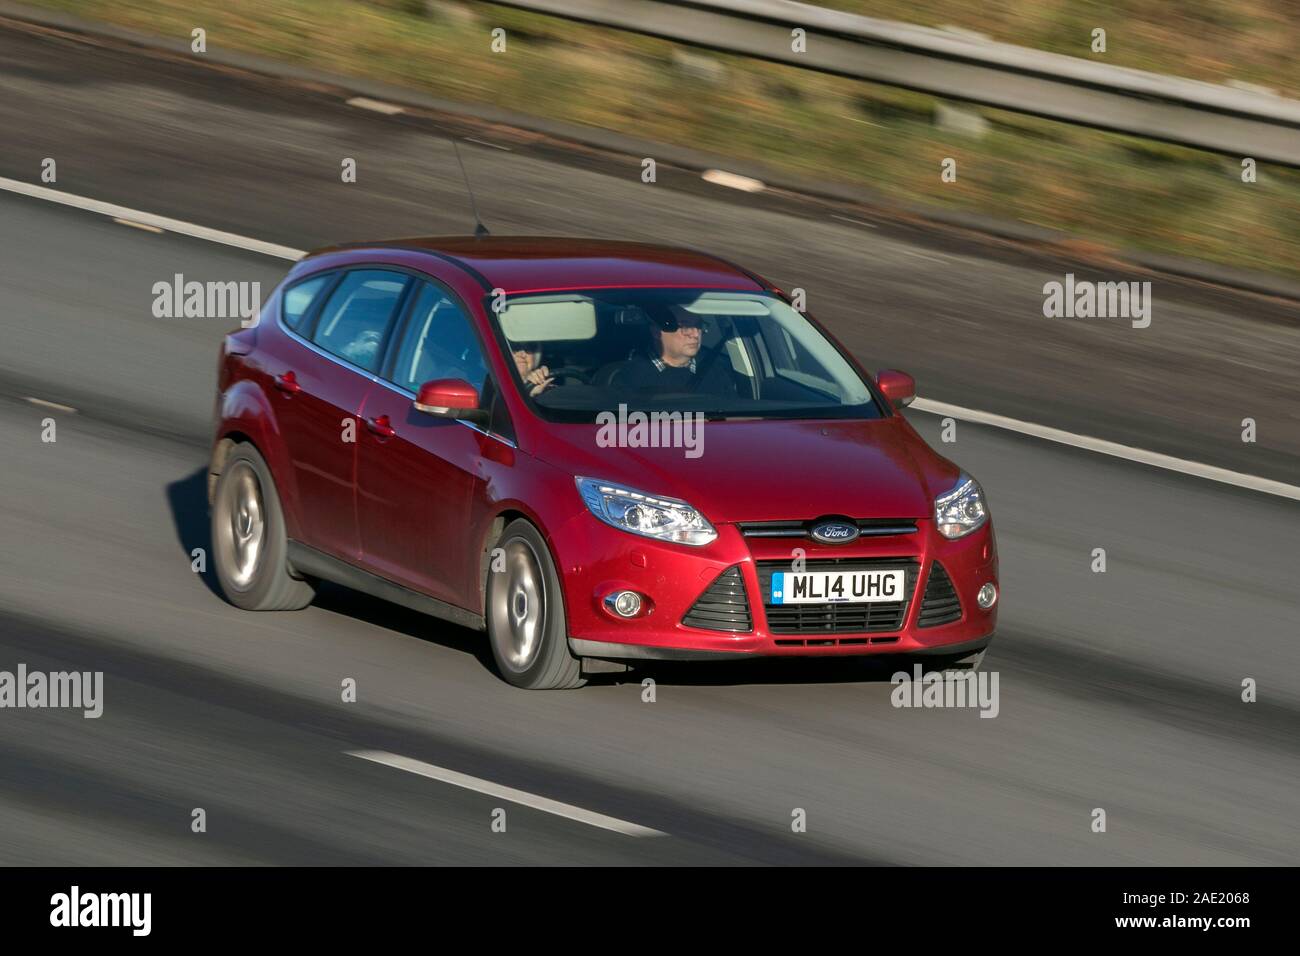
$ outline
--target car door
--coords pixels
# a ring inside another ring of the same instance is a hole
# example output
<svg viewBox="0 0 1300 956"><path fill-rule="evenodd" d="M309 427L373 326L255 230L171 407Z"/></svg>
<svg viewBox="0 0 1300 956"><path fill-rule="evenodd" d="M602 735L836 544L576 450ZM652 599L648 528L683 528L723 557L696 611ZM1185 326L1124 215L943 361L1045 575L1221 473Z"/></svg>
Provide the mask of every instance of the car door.
<svg viewBox="0 0 1300 956"><path fill-rule="evenodd" d="M469 532L473 502L482 500L485 443L499 441L465 422L432 416L414 409L413 400L421 383L440 378L464 379L483 395L489 382L483 350L467 311L451 291L432 281L422 281L412 292L400 336L396 339L387 365L366 402L364 433L358 447L357 478L358 525L363 565L383 577L455 605L472 609L479 566Z"/></svg>
<svg viewBox="0 0 1300 956"><path fill-rule="evenodd" d="M403 273L375 267L342 271L326 298L289 337L278 369L274 370L276 413L296 478L303 544L355 563L360 549L356 526L354 471L365 397L372 385L386 341L410 279Z"/></svg>

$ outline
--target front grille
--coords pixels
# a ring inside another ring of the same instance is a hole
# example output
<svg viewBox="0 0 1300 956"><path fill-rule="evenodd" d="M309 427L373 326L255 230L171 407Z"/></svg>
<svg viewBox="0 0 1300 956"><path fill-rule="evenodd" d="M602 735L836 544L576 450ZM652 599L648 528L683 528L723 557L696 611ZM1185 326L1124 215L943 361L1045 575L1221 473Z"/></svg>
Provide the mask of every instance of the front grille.
<svg viewBox="0 0 1300 956"><path fill-rule="evenodd" d="M682 620L683 625L704 629L733 632L749 632L753 627L744 582L738 566L732 566L720 574L693 605Z"/></svg>
<svg viewBox="0 0 1300 956"><path fill-rule="evenodd" d="M912 558L889 558L879 559L848 558L842 559L807 560L804 567L806 571L897 569L906 570L906 582L904 600L893 602L858 603L794 604L772 605L770 601L772 573L792 570L789 561L760 561L756 563L761 593L763 597L769 632L776 634L830 634L896 631L902 628L919 573L919 560Z"/></svg>
<svg viewBox="0 0 1300 956"><path fill-rule="evenodd" d="M785 520L738 522L737 527L745 537L764 538L810 538L812 526L824 519ZM917 528L916 521L912 519L850 519L856 523L861 537L900 535L916 533Z"/></svg>
<svg viewBox="0 0 1300 956"><path fill-rule="evenodd" d="M944 567L935 560L932 564L918 617L917 626L922 628L938 626L959 620L962 614L960 601L955 588Z"/></svg>

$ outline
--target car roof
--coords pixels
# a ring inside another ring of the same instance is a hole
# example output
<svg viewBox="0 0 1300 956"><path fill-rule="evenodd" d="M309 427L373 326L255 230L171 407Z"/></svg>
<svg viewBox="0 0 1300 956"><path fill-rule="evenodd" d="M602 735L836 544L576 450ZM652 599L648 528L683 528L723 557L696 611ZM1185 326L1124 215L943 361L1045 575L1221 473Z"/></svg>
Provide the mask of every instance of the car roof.
<svg viewBox="0 0 1300 956"><path fill-rule="evenodd" d="M706 252L668 245L584 238L460 236L456 237L420 237L338 245L311 252L312 257L329 253L395 249L424 253L455 262L481 279L490 288L503 288L507 293L627 286L649 286L730 289L752 291L770 286L751 272Z"/></svg>

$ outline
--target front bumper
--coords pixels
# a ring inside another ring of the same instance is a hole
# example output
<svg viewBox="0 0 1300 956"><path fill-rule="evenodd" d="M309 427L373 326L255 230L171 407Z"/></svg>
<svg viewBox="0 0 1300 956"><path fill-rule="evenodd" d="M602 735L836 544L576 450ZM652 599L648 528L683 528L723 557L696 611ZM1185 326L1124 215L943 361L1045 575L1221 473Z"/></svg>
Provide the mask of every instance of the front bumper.
<svg viewBox="0 0 1300 956"><path fill-rule="evenodd" d="M642 645L608 643L570 638L570 648L576 656L608 660L693 661L719 661L744 659L764 655L743 651L717 651ZM982 638L953 644L931 646L909 652L916 655L962 655L975 653L987 649L995 635L991 633ZM869 654L894 653L910 653L906 651L868 651ZM785 656L809 656L806 652L802 654L788 654ZM860 649L856 655L864 653Z"/></svg>
<svg viewBox="0 0 1300 956"><path fill-rule="evenodd" d="M736 525L717 525L718 539L704 548L665 544L614 529L584 514L574 518L550 536L563 584L571 648L576 656L617 660L720 660L759 656L855 656L881 654L958 654L977 651L987 645L995 631L998 604L987 610L979 609L974 595L985 582L998 585L996 548L991 523L966 537L952 542L936 533L931 520L917 520L914 533L861 538L849 545L821 545L809 539L746 538ZM894 627L822 632L769 622L764 566L770 571L775 562L790 563L800 554L810 571L824 561L860 561L911 567L906 605ZM734 566L743 581L750 626L744 631L723 631L683 624L683 619L715 580ZM922 628L919 619L925 594L936 563L940 563L960 601L960 616L948 622ZM634 618L622 619L605 605L605 596L621 589L643 594L643 613Z"/></svg>

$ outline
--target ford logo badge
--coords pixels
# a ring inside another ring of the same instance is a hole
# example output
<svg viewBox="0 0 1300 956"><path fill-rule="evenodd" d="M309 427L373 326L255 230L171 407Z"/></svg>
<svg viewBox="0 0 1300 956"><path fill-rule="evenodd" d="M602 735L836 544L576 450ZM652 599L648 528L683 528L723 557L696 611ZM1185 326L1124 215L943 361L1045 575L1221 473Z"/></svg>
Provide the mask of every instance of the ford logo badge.
<svg viewBox="0 0 1300 956"><path fill-rule="evenodd" d="M814 540L820 543L833 545L850 543L859 537L860 531L856 524L840 520L825 520L814 525L811 530L811 535Z"/></svg>

